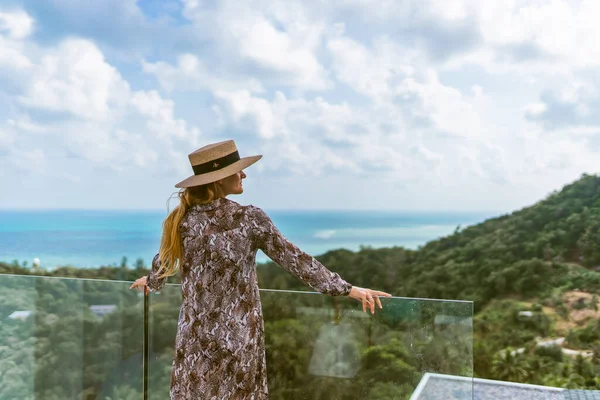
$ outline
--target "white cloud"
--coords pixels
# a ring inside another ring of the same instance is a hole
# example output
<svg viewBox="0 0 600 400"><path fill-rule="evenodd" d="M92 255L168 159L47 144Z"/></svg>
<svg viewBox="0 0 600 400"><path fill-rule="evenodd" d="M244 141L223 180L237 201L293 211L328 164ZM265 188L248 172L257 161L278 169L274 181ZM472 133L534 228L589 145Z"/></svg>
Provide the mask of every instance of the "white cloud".
<svg viewBox="0 0 600 400"><path fill-rule="evenodd" d="M22 10L17 10L10 12L0 12L0 33L5 32L9 38L16 39L23 39L29 36L33 31L34 25L34 21L27 13Z"/></svg>
<svg viewBox="0 0 600 400"><path fill-rule="evenodd" d="M286 80L293 81L295 85L308 89L324 89L328 87L328 82L323 68L315 56L314 52L319 43L319 32L314 32L314 28L309 26L295 25L290 26L290 31L285 32L278 30L263 16L249 17L238 13L239 17L231 20L228 28L233 39L239 47L241 55L268 69L282 73L286 75Z"/></svg>
<svg viewBox="0 0 600 400"><path fill-rule="evenodd" d="M264 92L263 86L260 81L254 78L247 78L235 76L227 77L219 76L216 72L209 69L204 62L195 55L186 53L178 56L177 65L174 66L168 63L159 61L154 63L143 61L142 65L144 72L155 75L162 87L168 90L208 90L212 91L221 90L241 90L245 89L254 92Z"/></svg>
<svg viewBox="0 0 600 400"><path fill-rule="evenodd" d="M536 121L543 125L546 129L551 130L559 129L566 126L574 127L577 126L596 126L600 131L600 117L593 110L597 110L600 106L600 79L589 79L583 80L576 78L572 78L571 80L553 85L553 87L542 91L540 95L540 101L529 105L525 107L525 117L531 121Z"/></svg>
<svg viewBox="0 0 600 400"><path fill-rule="evenodd" d="M600 49L596 42L595 38L600 36L600 27L597 23L597 16L600 12L600 3L594 0L571 1L567 0L534 0L525 2L514 0L499 1L455 0L450 2L442 0L413 0L400 2L384 1L375 8L370 1L354 0L333 6L328 10L333 15L337 10L355 9L365 22L375 24L395 24L401 33L405 27L411 28L404 32L413 35L413 39L428 41L434 39L440 42L437 51L442 51L441 47L448 46L453 34L461 32L465 25L471 25L473 29L465 31L464 41L474 40L475 47L470 52L464 52L464 47L458 46L453 57L464 57L473 61L499 63L505 65L536 62L540 57L547 57L545 63L547 67L560 68L565 65L581 67L592 67L600 64ZM448 36L430 36L435 25L440 29L438 33L445 32ZM481 38L468 38L469 35Z"/></svg>
<svg viewBox="0 0 600 400"><path fill-rule="evenodd" d="M44 175L47 169L45 152L39 148L32 148L34 149L16 150L12 150L12 166L22 173L34 173L38 175Z"/></svg>
<svg viewBox="0 0 600 400"><path fill-rule="evenodd" d="M498 46L511 45L531 44L550 56L558 57L564 62L582 67L600 64L600 50L592 38L600 36L600 31L595 17L600 11L600 4L595 1L572 2L564 0L554 0L549 2L532 2L528 4L523 4L519 2L483 2L479 10L479 18L483 36L489 44Z"/></svg>
<svg viewBox="0 0 600 400"><path fill-rule="evenodd" d="M167 99L163 99L157 91L153 90L149 92L139 91L132 94L131 99L131 103L136 110L143 116L147 118L147 125L150 131L154 132L157 137L166 138L173 137L187 140L191 146L197 145L200 132L198 128L188 128L186 121L174 118L174 101Z"/></svg>
<svg viewBox="0 0 600 400"><path fill-rule="evenodd" d="M381 98L387 101L394 91L394 86L399 80L413 76L415 70L412 65L417 56L413 50L403 48L395 44L385 37L378 40L369 48L345 36L339 36L327 41L327 48L331 52L333 68L336 74L336 78L349 85L359 93L372 97L376 101Z"/></svg>
<svg viewBox="0 0 600 400"><path fill-rule="evenodd" d="M0 67L5 71L0 70L0 79L5 74L7 69L16 70L25 70L32 66L29 59L21 53L21 47L19 43L12 41L0 36Z"/></svg>
<svg viewBox="0 0 600 400"><path fill-rule="evenodd" d="M227 62L220 64L224 68L231 68L243 75L243 71L250 68L264 80L305 90L323 90L331 87L326 70L318 60L317 53L322 43L324 27L319 21L311 20L305 11L305 6L298 2L266 1L254 1L250 3L241 3L237 1L224 1L211 5L193 0L184 0L184 15L195 24L197 31L218 49L217 59L224 54L228 55Z"/></svg>
<svg viewBox="0 0 600 400"><path fill-rule="evenodd" d="M547 110L547 106L545 103L541 102L536 102L538 103L532 103L525 106L524 111L525 116L531 118L535 118L540 116L544 114Z"/></svg>
<svg viewBox="0 0 600 400"><path fill-rule="evenodd" d="M370 49L345 36L330 40L328 47L331 51L337 78L368 98L373 103L391 110L390 114L394 114L403 121L398 127L405 129L412 129L418 132L418 126L428 125L432 128L460 136L476 138L485 133L485 121L481 119L482 108L486 107L487 99L481 87L477 85L464 93L453 87L441 83L435 69L427 66L423 58L418 56L415 52L396 45L387 38L378 39Z"/></svg>
<svg viewBox="0 0 600 400"><path fill-rule="evenodd" d="M218 91L215 96L223 100L234 123L244 124L249 119L260 136L267 139L286 134L286 129L284 125L276 120L274 108L279 108L277 104L271 104L264 99L254 97L247 91L238 91L232 92Z"/></svg>
<svg viewBox="0 0 600 400"><path fill-rule="evenodd" d="M209 84L219 68L201 60L197 55L185 54L180 57L176 66L160 63L144 63L145 71L155 74L164 87L180 89L192 87L211 92L219 104L212 107L221 130L230 127L246 132L255 132L265 146L272 147L275 154L283 154L281 162L271 161L273 166L321 174L326 168L363 174L386 170L388 176L411 181L427 175L437 180L452 162L452 152L485 153L487 140L494 137L496 131L487 127L484 120L489 103L482 87L476 83L464 91L441 83L435 69L427 65L427 57L415 47L399 45L390 36L380 35L368 44L346 36L344 23L333 22L329 27L318 18L308 29L314 34L305 39L305 46L315 57L319 49L331 60L331 72L322 75L347 85L366 100L353 104L327 101L317 96L304 96L302 91L316 87L300 79L286 80L284 84L301 91L289 97L280 92L274 95L244 86L232 90L231 78L213 85ZM234 11L226 2L213 9L203 3L187 1L185 15L205 31L227 15L212 39L225 49L236 49L230 57L240 56L275 71L285 71L288 60L295 60L292 49L294 27L306 25L304 9L291 2L293 12L282 12L278 2L268 2L269 7L256 7L250 13L247 9ZM504 166L488 165L474 170L477 176L500 175ZM466 12L460 7L440 17L450 22L463 18ZM266 87L272 87L276 80L260 76ZM448 134L464 139L448 145ZM486 157L471 158L469 163L486 162ZM434 15L421 10L423 18L433 19ZM308 64L296 63L309 72ZM441 140L437 136L439 131L443 132Z"/></svg>
<svg viewBox="0 0 600 400"><path fill-rule="evenodd" d="M14 142L15 136L12 132L5 128L0 128L0 146L5 148L9 146Z"/></svg>
<svg viewBox="0 0 600 400"><path fill-rule="evenodd" d="M272 100L253 96L246 93L219 93L221 113L231 118L227 121L235 126L255 129L263 141L261 146L269 152L269 165L274 169L284 168L298 174L319 176L328 171L347 175L368 176L379 173L378 179L389 179L398 182L412 182L426 178L434 181L451 175L456 165L462 162L454 157L457 152L482 152L490 147L476 135L465 135L462 141L450 143L444 138L438 139L432 132L430 127L406 129L409 124L405 119L409 112L401 113L397 105L358 107L347 104L332 104L319 97L312 100L288 99L283 93L277 93ZM501 164L489 165L472 172L478 176L499 178L505 161L500 157ZM486 162L485 156L478 160L469 160L469 163Z"/></svg>
<svg viewBox="0 0 600 400"><path fill-rule="evenodd" d="M481 118L479 111L485 104L485 98L476 92L474 96L465 95L456 88L442 84L439 80L436 71L430 68L422 82L411 78L403 80L396 90L398 96L418 99L418 104L412 103L414 112L419 116L428 117L437 129L455 134L455 135L474 138L479 138L488 134L485 130L485 123Z"/></svg>
<svg viewBox="0 0 600 400"><path fill-rule="evenodd" d="M44 55L32 76L26 93L21 97L21 101L28 106L71 113L75 116L88 119L104 120L110 117L109 113L113 109L121 107L129 91L129 85L122 78L116 69L106 62L103 55L97 47L90 41L81 39L70 39L61 43L57 49L48 52Z"/></svg>
<svg viewBox="0 0 600 400"><path fill-rule="evenodd" d="M33 21L29 15L20 10L9 12L0 12L0 80L5 73L7 69L13 70L25 69L29 68L31 64L28 58L22 54L23 42L32 31L33 27Z"/></svg>
<svg viewBox="0 0 600 400"><path fill-rule="evenodd" d="M66 174L55 167L68 159L83 159L103 169L122 171L126 168L144 167L160 174L170 173L175 169L182 171L186 153L199 142L200 131L175 115L175 102L164 98L156 91L133 91L115 66L111 65L95 43L87 39L71 38L60 41L56 46L40 46L22 39L24 34L19 34L17 39L0 38L12 44L11 49L27 68L21 71L16 64L4 64L6 77L24 75L28 77L14 88L16 92L8 96L8 106L0 116L0 144L10 146L1 156L4 167L24 171L28 169L42 170L56 177L62 177Z"/></svg>
<svg viewBox="0 0 600 400"><path fill-rule="evenodd" d="M594 39L600 35L600 29L595 17L600 13L600 3L593 0L573 1L568 0L536 1L523 2L514 0L497 2L489 1L462 0L457 2L462 4L466 11L463 16L463 21L471 21L481 36L477 46L472 51L459 54L446 61L449 68L462 68L466 65L478 65L484 67L489 73L502 74L510 73L521 76L525 80L547 81L554 80L564 80L576 69L594 68L600 65L600 48ZM445 7L437 7L432 9L439 11Z"/></svg>
<svg viewBox="0 0 600 400"><path fill-rule="evenodd" d="M223 115L229 116L228 123L239 128L255 129L272 158L269 163L273 169L284 168L300 173L319 174L330 168L338 170L357 171L359 160L351 158L333 146L323 145L328 141L335 143L352 143L352 136L345 134L344 128L356 122L357 116L352 115L352 110L346 105L332 105L320 98L310 101L299 99L289 99L281 92L276 93L272 100L253 96L247 92L218 92L219 108L224 110Z"/></svg>
<svg viewBox="0 0 600 400"><path fill-rule="evenodd" d="M267 0L207 2L184 0L168 16L156 15L142 3L127 0L113 32L100 23L108 19L106 4L95 7L99 18L88 27L77 17L85 3L79 1L50 4L57 21L34 21L20 10L0 15L0 143L15 150L0 152L2 166L17 153L44 149L46 171L77 183L79 172L65 173L64 164L89 163L112 178L125 182L141 169L150 176L184 176L190 171L185 154L204 143L234 137L243 153L258 152L267 155L256 169L266 188L278 178L283 190L309 202L319 187L319 208L352 205L356 207L402 207L489 208L491 204L507 207L533 200L585 172L596 172L600 145L600 119L594 114L600 105L600 83L594 71L600 62L600 50L594 40L599 34L595 19L597 1L568 2L563 0L516 2L419 0L374 2L361 0L307 4L299 1ZM381 200L369 199L368 206L357 198L375 192ZM127 40L115 39L125 30L132 33ZM156 43L139 38L151 31ZM331 204L338 190L342 200Z"/></svg>
<svg viewBox="0 0 600 400"><path fill-rule="evenodd" d="M40 124L34 123L28 115L20 115L13 119L7 119L7 126L23 132L38 133L42 133L47 132L47 128Z"/></svg>

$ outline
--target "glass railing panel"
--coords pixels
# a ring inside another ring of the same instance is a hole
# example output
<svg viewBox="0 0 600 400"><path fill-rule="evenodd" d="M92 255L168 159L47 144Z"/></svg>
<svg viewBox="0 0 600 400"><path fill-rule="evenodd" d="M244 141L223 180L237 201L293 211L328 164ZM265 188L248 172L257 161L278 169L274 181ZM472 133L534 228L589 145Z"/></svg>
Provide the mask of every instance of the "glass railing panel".
<svg viewBox="0 0 600 400"><path fill-rule="evenodd" d="M363 313L359 303L347 298L333 298L313 293L260 290L265 322L265 337L270 399L414 399L472 399L473 353L473 307L471 302L460 302L399 298L383 299L384 309L373 315ZM166 285L159 293L151 296L150 329L149 399L168 399L171 366L181 295L179 285Z"/></svg>
<svg viewBox="0 0 600 400"><path fill-rule="evenodd" d="M35 396L35 351L35 317L34 313L36 300L36 280L18 277L0 275L1 280L0 285L0 399L16 399L33 400Z"/></svg>
<svg viewBox="0 0 600 400"><path fill-rule="evenodd" d="M54 278L25 276L0 275L0 399L74 399L91 400L139 399L142 395L142 358L144 325L143 316L143 295L130 290L127 282Z"/></svg>
<svg viewBox="0 0 600 400"><path fill-rule="evenodd" d="M312 293L262 290L270 399L342 399L365 398L392 399L472 399L472 303L398 298L384 299L384 309L374 316L362 313L358 303L346 298L332 298ZM136 399L142 396L143 362L143 296L131 290L126 282L0 275L0 399ZM171 364L181 296L179 285L168 285L158 295L151 295L149 399L168 399Z"/></svg>

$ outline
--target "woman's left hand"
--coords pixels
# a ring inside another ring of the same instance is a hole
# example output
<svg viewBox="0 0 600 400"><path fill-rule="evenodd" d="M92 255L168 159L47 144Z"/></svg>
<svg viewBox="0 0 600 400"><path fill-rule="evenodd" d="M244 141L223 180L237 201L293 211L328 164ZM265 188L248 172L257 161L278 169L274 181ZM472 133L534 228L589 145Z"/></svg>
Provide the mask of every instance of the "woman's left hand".
<svg viewBox="0 0 600 400"><path fill-rule="evenodd" d="M379 297L392 297L392 295L385 292L379 291L353 286L348 296L362 302L364 313L368 307L373 315L375 311L375 302L378 306L382 310L382 305Z"/></svg>
<svg viewBox="0 0 600 400"><path fill-rule="evenodd" d="M147 284L147 278L148 277L144 276L135 281L130 287L130 289L135 289L138 291L144 290L144 294L148 294L149 290Z"/></svg>

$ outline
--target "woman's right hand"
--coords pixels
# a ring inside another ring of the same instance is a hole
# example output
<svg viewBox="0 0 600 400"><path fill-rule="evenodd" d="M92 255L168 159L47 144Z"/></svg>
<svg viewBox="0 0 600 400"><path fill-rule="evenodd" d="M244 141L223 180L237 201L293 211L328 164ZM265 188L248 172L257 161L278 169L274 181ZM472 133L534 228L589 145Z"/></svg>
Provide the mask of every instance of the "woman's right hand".
<svg viewBox="0 0 600 400"><path fill-rule="evenodd" d="M379 297L392 297L392 295L385 292L377 291L365 288L353 286L348 296L362 302L364 313L368 307L373 315L375 311L375 302L377 302L378 307L382 310L382 305Z"/></svg>
<svg viewBox="0 0 600 400"><path fill-rule="evenodd" d="M134 288L138 291L142 291L143 289L144 294L148 294L149 290L146 282L147 278L148 277L144 276L135 281L130 287L130 289L134 289Z"/></svg>

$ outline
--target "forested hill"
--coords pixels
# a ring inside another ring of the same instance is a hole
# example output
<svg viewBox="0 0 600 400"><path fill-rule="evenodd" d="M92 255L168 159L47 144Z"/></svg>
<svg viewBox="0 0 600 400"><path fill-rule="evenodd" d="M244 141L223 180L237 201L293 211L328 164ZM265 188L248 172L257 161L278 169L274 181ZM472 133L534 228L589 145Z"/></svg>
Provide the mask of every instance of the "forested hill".
<svg viewBox="0 0 600 400"><path fill-rule="evenodd" d="M600 176L584 175L580 179L534 205L504 216L494 218L462 230L457 228L454 234L430 242L416 251L402 248L373 249L365 248L356 253L343 250L331 251L318 258L329 268L336 271L353 284L383 289L400 296L475 300L477 309L483 306L491 299L511 294L530 296L544 295L554 288L576 288L596 292L600 287L600 274L592 270L600 264ZM301 289L302 284L272 263L259 267L262 287L289 288Z"/></svg>
<svg viewBox="0 0 600 400"><path fill-rule="evenodd" d="M398 296L474 300L476 313L473 323L475 376L486 378L581 389L600 389L600 316L598 296L600 292L600 273L595 270L600 264L600 177L585 175L577 181L552 194L533 206L456 231L451 235L428 243L416 251L399 247L380 249L365 248L357 252L342 250L331 251L317 258L352 284L385 290ZM147 273L140 259L135 269L108 267L94 269L62 268L52 271L35 271L15 264L0 263L0 273L28 274L126 280L131 281ZM310 290L296 278L274 263L258 265L260 287L264 288ZM277 338L279 330L285 331L285 341L300 343L298 327L305 328L296 321L276 321L266 323L267 338ZM385 372L377 375L390 376L388 371L423 368L422 364L396 360L398 350L395 346L393 352L385 353ZM565 340L563 346L539 347L538 338L549 340ZM275 378L274 382L284 382L290 371L301 371L295 367L275 369L286 372L286 378ZM532 318L524 321L519 316L522 311L529 311ZM582 357L581 351L594 351L589 360ZM279 357L295 364L295 356ZM303 380L294 378L292 387L298 387ZM167 315L177 315L177 305ZM50 364L48 372L57 368ZM388 364L396 366L390 370Z"/></svg>
<svg viewBox="0 0 600 400"><path fill-rule="evenodd" d="M584 175L580 179L532 206L461 230L457 228L454 234L430 242L415 251L399 247L379 249L364 248L360 251L333 250L317 258L329 268L338 272L352 284L382 289L399 296L474 300L478 309L494 298L515 294L527 297L544 295L555 288L595 291L600 290L600 273L593 270L600 265L600 176ZM60 268L51 272L44 271L36 272L14 264L0 263L0 273L36 274L90 278L133 280L145 273L146 269L139 265L135 270L105 267L94 269ZM258 266L260 286L266 288L308 290L306 286L273 262Z"/></svg>

